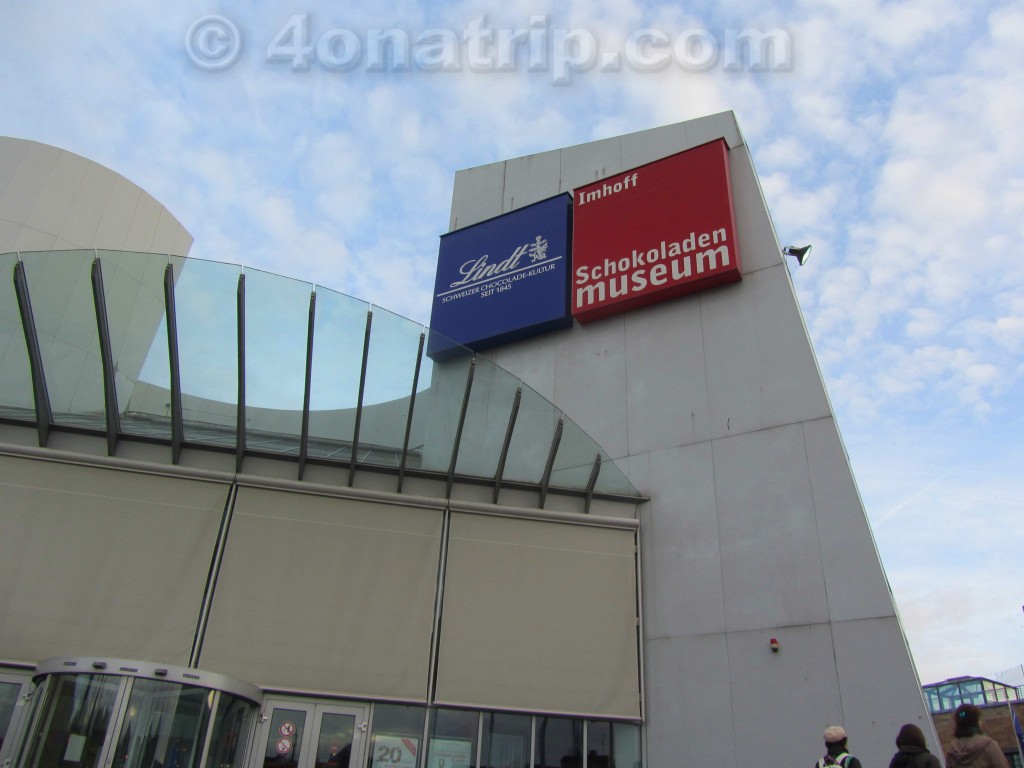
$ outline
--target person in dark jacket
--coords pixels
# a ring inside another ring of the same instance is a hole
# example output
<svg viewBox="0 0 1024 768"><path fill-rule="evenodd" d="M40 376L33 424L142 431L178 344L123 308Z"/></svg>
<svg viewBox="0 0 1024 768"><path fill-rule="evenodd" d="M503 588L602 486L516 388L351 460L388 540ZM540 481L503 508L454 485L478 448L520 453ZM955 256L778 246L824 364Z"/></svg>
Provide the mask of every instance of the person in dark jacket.
<svg viewBox="0 0 1024 768"><path fill-rule="evenodd" d="M947 752L947 768L1009 768L1008 762L997 742L983 734L980 725L981 709L973 704L963 704L955 710L954 718L955 726L954 739Z"/></svg>
<svg viewBox="0 0 1024 768"><path fill-rule="evenodd" d="M890 761L889 768L942 768L941 763L937 757L928 751L922 730L914 724L904 724L896 737L897 752Z"/></svg>
<svg viewBox="0 0 1024 768"><path fill-rule="evenodd" d="M826 768L826 766L840 766L840 768L861 768L861 763L857 758L849 754L847 747L847 734L842 726L830 726L824 730L824 738L826 750L825 755L816 762L816 768Z"/></svg>

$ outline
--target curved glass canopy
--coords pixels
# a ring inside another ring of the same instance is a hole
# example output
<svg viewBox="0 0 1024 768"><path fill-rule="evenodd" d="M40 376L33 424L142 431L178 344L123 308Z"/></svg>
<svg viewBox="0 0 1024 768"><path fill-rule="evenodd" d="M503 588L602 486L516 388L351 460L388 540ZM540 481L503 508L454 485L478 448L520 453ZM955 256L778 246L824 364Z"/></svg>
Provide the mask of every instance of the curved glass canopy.
<svg viewBox="0 0 1024 768"><path fill-rule="evenodd" d="M427 476L462 482L493 483L495 503L502 488L537 489L541 508L549 492L600 498L637 502L639 494L606 453L560 410L503 369L465 349L436 360L428 356L430 329L338 292L269 273L216 262L141 253L75 250L1 254L0 273L6 276L0 291L0 420L35 424L43 447L53 429L105 434L111 456L121 438L167 442L175 464L183 447L234 451L239 472L246 456L271 455L295 460L300 481L308 463L338 465L351 483L357 470L395 473L399 492L406 476Z"/></svg>

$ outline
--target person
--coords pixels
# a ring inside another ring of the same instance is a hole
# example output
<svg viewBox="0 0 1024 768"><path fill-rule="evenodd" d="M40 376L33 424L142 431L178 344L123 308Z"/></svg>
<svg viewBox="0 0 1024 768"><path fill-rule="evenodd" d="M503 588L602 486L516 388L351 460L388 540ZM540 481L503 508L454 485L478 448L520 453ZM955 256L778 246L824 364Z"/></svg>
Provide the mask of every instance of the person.
<svg viewBox="0 0 1024 768"><path fill-rule="evenodd" d="M904 724L896 737L897 752L890 761L889 768L942 768L941 761L927 749L924 734L918 726L913 724Z"/></svg>
<svg viewBox="0 0 1024 768"><path fill-rule="evenodd" d="M982 732L980 725L981 709L973 704L961 704L954 713L955 732L953 741L948 748L946 758L947 768L1009 768L1008 762L997 742Z"/></svg>
<svg viewBox="0 0 1024 768"><path fill-rule="evenodd" d="M826 752L816 763L816 768L826 768L826 766L839 766L843 768L861 768L861 762L849 753L847 747L847 735L843 727L834 725L826 728L824 732L824 737Z"/></svg>

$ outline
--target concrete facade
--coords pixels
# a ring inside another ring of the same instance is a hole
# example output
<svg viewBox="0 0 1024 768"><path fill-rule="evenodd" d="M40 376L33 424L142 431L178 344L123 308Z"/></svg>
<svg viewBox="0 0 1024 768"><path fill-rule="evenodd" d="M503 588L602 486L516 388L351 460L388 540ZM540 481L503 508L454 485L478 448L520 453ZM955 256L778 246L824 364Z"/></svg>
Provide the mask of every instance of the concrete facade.
<svg viewBox="0 0 1024 768"><path fill-rule="evenodd" d="M780 765L814 761L825 726L842 722L850 734L850 748L866 765L887 763L895 734L904 722L918 723L936 744L931 722L774 228L759 186L749 150L731 112L688 122L466 170L456 175L450 226L457 229L720 137L727 141L743 277L741 282L511 345L488 353L497 364L531 383L605 447L649 501L641 511L645 752L647 766ZM779 652L769 650L771 637L779 639Z"/></svg>

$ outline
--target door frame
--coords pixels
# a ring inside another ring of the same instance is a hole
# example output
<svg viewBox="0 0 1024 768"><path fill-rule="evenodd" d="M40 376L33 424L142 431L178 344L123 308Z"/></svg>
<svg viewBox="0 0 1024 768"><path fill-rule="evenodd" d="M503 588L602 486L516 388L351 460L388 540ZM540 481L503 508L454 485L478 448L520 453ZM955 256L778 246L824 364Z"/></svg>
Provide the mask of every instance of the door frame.
<svg viewBox="0 0 1024 768"><path fill-rule="evenodd" d="M247 768L263 768L274 719L273 714L275 710L303 711L305 718L300 745L300 753L296 768L314 768L317 747L324 714L338 714L354 717L351 755L349 763L350 768L361 768L365 765L370 708L369 704L328 699L291 698L278 695L266 695L261 707L253 743L252 756Z"/></svg>

